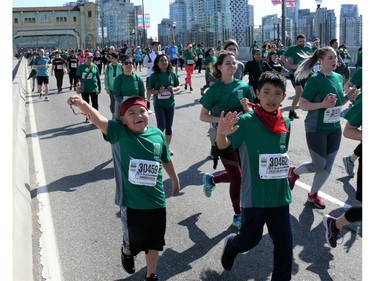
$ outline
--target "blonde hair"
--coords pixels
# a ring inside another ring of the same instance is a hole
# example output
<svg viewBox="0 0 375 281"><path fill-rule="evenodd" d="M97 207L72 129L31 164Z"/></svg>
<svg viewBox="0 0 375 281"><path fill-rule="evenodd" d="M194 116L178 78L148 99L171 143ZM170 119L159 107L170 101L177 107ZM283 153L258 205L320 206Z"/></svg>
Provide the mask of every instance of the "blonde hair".
<svg viewBox="0 0 375 281"><path fill-rule="evenodd" d="M334 48L326 46L328 47L323 47L318 49L314 52L312 56L300 55L305 58L301 64L298 67L295 72L294 76L296 81L300 81L306 78L310 75L312 70L319 59L323 59L328 51L334 51L335 53Z"/></svg>

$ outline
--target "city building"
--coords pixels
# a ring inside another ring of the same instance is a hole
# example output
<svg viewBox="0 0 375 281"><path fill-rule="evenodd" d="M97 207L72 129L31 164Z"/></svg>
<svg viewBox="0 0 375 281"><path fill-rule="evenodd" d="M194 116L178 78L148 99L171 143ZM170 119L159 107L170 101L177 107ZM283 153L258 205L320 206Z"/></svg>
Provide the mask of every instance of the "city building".
<svg viewBox="0 0 375 281"><path fill-rule="evenodd" d="M28 49L36 49L43 48L49 51L59 48L64 49L75 48L92 48L96 46L98 37L98 10L96 4L88 1L80 1L76 3L68 3L68 6L56 7L13 8L13 52L15 53L24 51Z"/></svg>

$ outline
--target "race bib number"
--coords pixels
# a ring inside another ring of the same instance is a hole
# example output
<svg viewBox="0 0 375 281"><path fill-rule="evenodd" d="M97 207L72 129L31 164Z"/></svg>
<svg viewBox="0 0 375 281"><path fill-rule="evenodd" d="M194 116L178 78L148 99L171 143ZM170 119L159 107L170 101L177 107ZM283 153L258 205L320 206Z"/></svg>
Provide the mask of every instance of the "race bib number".
<svg viewBox="0 0 375 281"><path fill-rule="evenodd" d="M203 55L199 55L198 58L201 58L199 59L203 58Z"/></svg>
<svg viewBox="0 0 375 281"><path fill-rule="evenodd" d="M163 91L163 92L158 94L158 99L169 99L171 96L171 92L167 91Z"/></svg>
<svg viewBox="0 0 375 281"><path fill-rule="evenodd" d="M195 61L192 59L188 59L187 62L187 64L194 64Z"/></svg>
<svg viewBox="0 0 375 281"><path fill-rule="evenodd" d="M260 154L259 159L259 174L261 179L278 179L287 178L290 165L288 156L285 152L284 154Z"/></svg>
<svg viewBox="0 0 375 281"><path fill-rule="evenodd" d="M341 111L341 106L337 106L332 108L327 108L324 113L323 123L335 123L340 121Z"/></svg>
<svg viewBox="0 0 375 281"><path fill-rule="evenodd" d="M59 70L63 69L63 66L61 65L57 65L57 69Z"/></svg>
<svg viewBox="0 0 375 281"><path fill-rule="evenodd" d="M77 68L77 63L72 63L71 66L71 68Z"/></svg>
<svg viewBox="0 0 375 281"><path fill-rule="evenodd" d="M87 79L92 79L93 78L93 74L90 72L87 77ZM82 77L86 77L86 72L83 72L82 75Z"/></svg>
<svg viewBox="0 0 375 281"><path fill-rule="evenodd" d="M155 186L157 181L157 179L160 163L155 161L151 161L139 159L131 159L129 165L129 174L128 179L131 183L136 185Z"/></svg>

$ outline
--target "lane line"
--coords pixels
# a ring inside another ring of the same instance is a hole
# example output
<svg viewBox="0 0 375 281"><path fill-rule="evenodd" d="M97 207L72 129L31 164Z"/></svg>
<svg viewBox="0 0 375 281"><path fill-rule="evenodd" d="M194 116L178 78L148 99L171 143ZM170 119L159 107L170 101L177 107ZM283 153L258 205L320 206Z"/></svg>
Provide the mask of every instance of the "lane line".
<svg viewBox="0 0 375 281"><path fill-rule="evenodd" d="M31 135L31 141L33 153L33 158L35 170L35 175L37 186L38 214L37 213L38 218L39 228L41 235L39 242L40 250L40 256L42 268L42 277L49 281L62 281L63 279L58 249L56 239L48 192L48 188L45 177L38 136L36 126L32 98L30 94L27 97L29 108L29 115Z"/></svg>
<svg viewBox="0 0 375 281"><path fill-rule="evenodd" d="M331 202L332 203L337 205L343 208L348 209L352 207L352 206L333 197L323 192L319 191L319 196ZM295 184L299 186L309 192L311 191L311 186L308 185L298 180L297 180Z"/></svg>

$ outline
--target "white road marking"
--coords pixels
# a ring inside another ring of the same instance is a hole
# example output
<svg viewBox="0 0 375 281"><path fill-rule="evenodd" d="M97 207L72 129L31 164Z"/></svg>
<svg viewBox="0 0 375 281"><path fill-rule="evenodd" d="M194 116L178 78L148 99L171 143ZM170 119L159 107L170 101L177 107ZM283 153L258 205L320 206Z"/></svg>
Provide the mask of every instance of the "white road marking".
<svg viewBox="0 0 375 281"><path fill-rule="evenodd" d="M333 197L323 192L319 191L319 196L331 202L332 203L344 208L347 209L351 208L352 206ZM297 180L295 184L301 187L307 191L310 192L311 190L311 186L308 185L298 180Z"/></svg>
<svg viewBox="0 0 375 281"><path fill-rule="evenodd" d="M42 277L49 281L62 281L63 279L60 260L59 257L59 253L57 245L53 220L50 205L48 191L48 187L46 183L43 164L40 149L35 120L35 116L33 106L32 97L28 95L29 109L29 115L32 147L36 181L37 185L38 214L37 213L39 226L41 234L39 243L40 245L40 253L42 269Z"/></svg>

